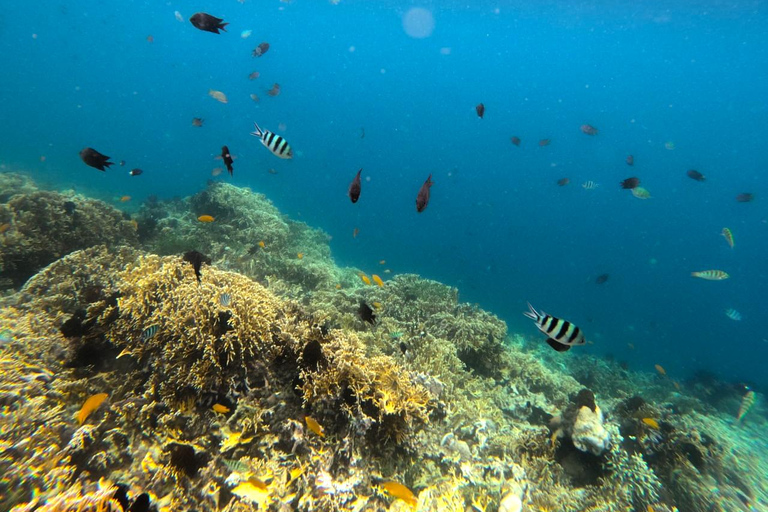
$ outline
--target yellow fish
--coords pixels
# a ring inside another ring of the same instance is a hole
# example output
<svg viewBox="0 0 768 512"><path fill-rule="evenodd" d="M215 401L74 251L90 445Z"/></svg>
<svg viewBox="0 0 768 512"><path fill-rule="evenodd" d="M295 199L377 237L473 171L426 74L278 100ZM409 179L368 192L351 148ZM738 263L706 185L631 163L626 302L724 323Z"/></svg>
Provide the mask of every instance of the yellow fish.
<svg viewBox="0 0 768 512"><path fill-rule="evenodd" d="M305 421L308 428L313 432L321 437L325 436L322 426L314 419L309 416L305 416Z"/></svg>
<svg viewBox="0 0 768 512"><path fill-rule="evenodd" d="M266 247L265 242L262 240L258 242L259 247L263 249L264 248Z"/></svg>
<svg viewBox="0 0 768 512"><path fill-rule="evenodd" d="M381 309L382 305L380 302L372 302L372 305L377 309Z"/></svg>
<svg viewBox="0 0 768 512"><path fill-rule="evenodd" d="M372 276L373 281L380 287L382 287L384 286L384 282L383 281L378 275L374 274Z"/></svg>
<svg viewBox="0 0 768 512"><path fill-rule="evenodd" d="M409 488L402 484L394 481L383 482L380 486L393 497L401 499L411 506L417 506L418 500L416 496Z"/></svg>
<svg viewBox="0 0 768 512"><path fill-rule="evenodd" d="M654 366L657 372L661 375L666 376L666 371L661 365L657 364L654 365Z"/></svg>
<svg viewBox="0 0 768 512"><path fill-rule="evenodd" d="M127 195L125 195L120 198L120 202L127 202L131 200L131 196Z"/></svg>
<svg viewBox="0 0 768 512"><path fill-rule="evenodd" d="M337 283L335 287L338 290L342 288L342 285L339 283Z"/></svg>
<svg viewBox="0 0 768 512"><path fill-rule="evenodd" d="M212 410L217 413L224 414L228 413L230 412L230 408L224 405L217 403L212 406Z"/></svg>
<svg viewBox="0 0 768 512"><path fill-rule="evenodd" d="M304 255L304 254L300 252L296 254L298 259L303 259Z"/></svg>
<svg viewBox="0 0 768 512"><path fill-rule="evenodd" d="M367 285L371 285L372 284L370 279L366 274L362 273L360 275L361 280Z"/></svg>
<svg viewBox="0 0 768 512"><path fill-rule="evenodd" d="M691 272L691 276L708 280L722 280L727 279L731 276L725 272L721 270L706 270L702 271Z"/></svg>
<svg viewBox="0 0 768 512"><path fill-rule="evenodd" d="M660 427L657 421L651 418L642 418L642 422L646 425L654 429L659 429Z"/></svg>
<svg viewBox="0 0 768 512"><path fill-rule="evenodd" d="M0 226L0 234L1 234L7 231L11 226L11 224L9 223L5 223L1 225Z"/></svg>
<svg viewBox="0 0 768 512"><path fill-rule="evenodd" d="M210 223L214 221L215 220L213 216L209 215L202 215L198 217L197 220L204 223Z"/></svg>
<svg viewBox="0 0 768 512"><path fill-rule="evenodd" d="M721 234L724 237L730 248L734 248L734 240L733 235L730 229L726 227L722 229Z"/></svg>
<svg viewBox="0 0 768 512"><path fill-rule="evenodd" d="M86 400L78 413L77 412L76 418L81 425L84 423L88 416L100 406L108 396L107 392L93 395Z"/></svg>
<svg viewBox="0 0 768 512"><path fill-rule="evenodd" d="M218 101L222 103L228 103L228 101L227 97L223 92L210 89L208 92L209 96L210 96Z"/></svg>

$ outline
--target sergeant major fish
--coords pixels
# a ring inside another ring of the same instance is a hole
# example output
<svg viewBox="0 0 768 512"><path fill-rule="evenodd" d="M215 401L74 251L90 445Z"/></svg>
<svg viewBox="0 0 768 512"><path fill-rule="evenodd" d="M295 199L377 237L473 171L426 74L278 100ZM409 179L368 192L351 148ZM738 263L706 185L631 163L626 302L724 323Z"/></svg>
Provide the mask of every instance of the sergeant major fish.
<svg viewBox="0 0 768 512"><path fill-rule="evenodd" d="M568 351L573 345L584 345L586 342L584 335L578 327L567 321L536 311L532 305L528 302L529 311L522 313L527 317L535 321L537 328L542 332L548 336L546 342L554 349L559 352Z"/></svg>
<svg viewBox="0 0 768 512"><path fill-rule="evenodd" d="M260 138L263 145L269 149L272 153L280 158L287 159L291 159L293 155L291 147L284 138L267 130L263 130L254 122L255 131L250 134Z"/></svg>

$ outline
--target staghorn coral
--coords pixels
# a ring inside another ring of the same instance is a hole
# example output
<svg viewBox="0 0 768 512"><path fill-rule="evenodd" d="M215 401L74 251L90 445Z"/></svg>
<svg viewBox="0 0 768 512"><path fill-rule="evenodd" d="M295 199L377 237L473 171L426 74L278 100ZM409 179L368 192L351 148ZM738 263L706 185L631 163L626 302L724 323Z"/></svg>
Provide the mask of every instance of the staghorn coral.
<svg viewBox="0 0 768 512"><path fill-rule="evenodd" d="M9 279L13 286L18 286L44 266L71 252L99 244L126 245L136 245L138 241L135 228L119 211L100 201L85 198L81 196L68 196L55 192L37 191L12 196L2 208L0 217L9 219L10 228L0 236L0 260L2 264L0 278Z"/></svg>

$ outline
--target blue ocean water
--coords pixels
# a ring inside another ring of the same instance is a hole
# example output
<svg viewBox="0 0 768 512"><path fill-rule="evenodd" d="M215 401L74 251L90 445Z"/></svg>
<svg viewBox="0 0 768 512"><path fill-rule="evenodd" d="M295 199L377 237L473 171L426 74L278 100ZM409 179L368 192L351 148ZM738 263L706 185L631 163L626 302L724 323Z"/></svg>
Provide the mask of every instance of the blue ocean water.
<svg viewBox="0 0 768 512"><path fill-rule="evenodd" d="M0 163L5 170L29 171L37 180L114 202L115 196L132 195L129 211L150 194L165 198L193 194L205 186L224 143L237 157L232 183L265 193L283 212L330 232L336 261L375 273L382 258L394 272L416 273L459 287L461 300L472 301L506 319L512 332L534 333L534 326L521 315L527 303L580 325L594 343L580 350L627 360L635 370L661 364L677 380L704 368L732 380L768 385L764 367L767 355L768 223L768 155L763 146L768 134L768 5L765 1L606 2L425 2L342 0L336 5L324 0L211 0L206 3L109 1L22 2L0 13L0 117ZM297 155L290 162L277 159L249 135L253 121L286 137ZM101 173L83 165L77 152L88 145L127 165ZM200 10L228 21L227 34L199 32L186 20ZM643 202L618 187L619 180L638 175L653 197ZM427 210L416 214L415 193L431 172L435 183ZM346 196L347 185L361 166L364 179L361 200L353 206ZM691 270L724 269L732 278L714 283L690 277ZM250 51L263 40L270 43L269 53L254 59ZM729 248L719 233L724 226L734 231L735 249ZM207 95L210 89L224 92L230 101L223 105ZM695 168L708 177L702 184L685 176ZM578 129L587 122L600 130L590 138ZM737 203L736 194L755 193L755 202ZM728 307L744 316L738 323L725 316ZM266 95L274 82L282 85L279 97ZM144 168L142 177L128 177L128 169ZM480 101L487 109L483 120L474 111ZM205 118L204 128L192 127L192 117ZM611 276L602 286L593 281L603 272ZM591 191L579 186L588 180L600 185ZM509 143L513 135L523 139L520 148ZM636 158L634 168L624 162L630 153ZM560 188L555 181L568 177L571 183Z"/></svg>

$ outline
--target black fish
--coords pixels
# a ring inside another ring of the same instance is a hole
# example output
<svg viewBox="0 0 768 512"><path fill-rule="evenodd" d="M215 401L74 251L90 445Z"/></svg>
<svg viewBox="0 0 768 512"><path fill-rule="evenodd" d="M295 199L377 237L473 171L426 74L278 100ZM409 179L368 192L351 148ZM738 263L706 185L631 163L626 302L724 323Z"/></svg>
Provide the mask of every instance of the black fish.
<svg viewBox="0 0 768 512"><path fill-rule="evenodd" d="M357 313L359 317L362 321L367 322L373 325L375 323L376 317L373 312L373 309L363 302L361 302L359 307Z"/></svg>
<svg viewBox="0 0 768 512"><path fill-rule="evenodd" d="M67 215L71 215L75 212L76 208L76 204L72 201L66 201L63 206L64 210Z"/></svg>
<svg viewBox="0 0 768 512"><path fill-rule="evenodd" d="M706 178L703 174L696 170L692 169L687 171L687 176L692 179L698 181L702 182L706 180Z"/></svg>
<svg viewBox="0 0 768 512"><path fill-rule="evenodd" d="M621 187L624 189L633 189L639 186L640 182L640 179L636 177L630 177L620 182Z"/></svg>
<svg viewBox="0 0 768 512"><path fill-rule="evenodd" d="M476 107L476 112L479 118L480 117L482 119L484 115L485 109L485 108L483 103L479 103Z"/></svg>
<svg viewBox="0 0 768 512"><path fill-rule="evenodd" d="M595 283L599 285L606 283L610 276L608 273L605 273L600 275L595 279Z"/></svg>
<svg viewBox="0 0 768 512"><path fill-rule="evenodd" d="M351 183L348 190L348 194L353 204L358 201L361 191L361 177L362 167L357 173L355 177Z"/></svg>
<svg viewBox="0 0 768 512"><path fill-rule="evenodd" d="M231 177L233 174L233 160L230 154L228 147L226 145L222 147L222 159L225 164Z"/></svg>
<svg viewBox="0 0 768 512"><path fill-rule="evenodd" d="M192 264L198 281L199 283L201 280L201 274L200 270L203 263L210 265L212 260L208 257L197 251L187 251L183 256L183 260Z"/></svg>
<svg viewBox="0 0 768 512"><path fill-rule="evenodd" d="M222 23L223 19L215 17L205 13L199 12L190 17L190 22L197 28L201 30L219 34L219 30L227 31L224 27L229 23Z"/></svg>
<svg viewBox="0 0 768 512"><path fill-rule="evenodd" d="M570 180L569 178L562 178L557 181L557 183L560 187L565 186L568 184L569 184Z"/></svg>
<svg viewBox="0 0 768 512"><path fill-rule="evenodd" d="M416 201L416 206L417 212L422 212L427 206L430 199L430 188L433 184L433 181L431 179L431 173L428 178L424 183L421 188L417 196Z"/></svg>
<svg viewBox="0 0 768 512"><path fill-rule="evenodd" d="M136 169L132 169L129 173L130 176L137 176L142 174L143 172L144 171L138 168L134 168Z"/></svg>
<svg viewBox="0 0 768 512"><path fill-rule="evenodd" d="M87 147L80 151L80 157L84 163L101 171L105 171L105 167L109 167L115 163L108 161L110 157L104 155L92 148Z"/></svg>
<svg viewBox="0 0 768 512"><path fill-rule="evenodd" d="M751 193L742 193L736 196L736 201L738 202L747 203L745 202L750 202L754 199L754 195Z"/></svg>

